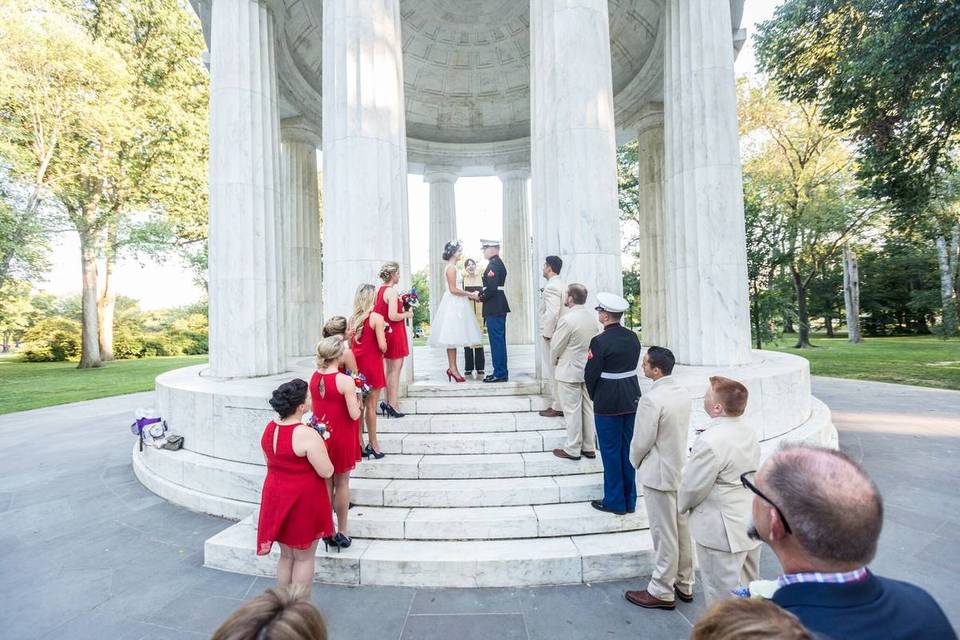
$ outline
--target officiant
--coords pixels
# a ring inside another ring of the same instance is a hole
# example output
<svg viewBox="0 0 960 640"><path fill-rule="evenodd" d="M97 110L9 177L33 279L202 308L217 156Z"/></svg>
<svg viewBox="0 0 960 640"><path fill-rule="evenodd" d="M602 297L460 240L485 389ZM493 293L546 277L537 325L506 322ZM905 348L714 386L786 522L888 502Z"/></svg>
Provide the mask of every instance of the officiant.
<svg viewBox="0 0 960 640"><path fill-rule="evenodd" d="M507 360L506 333L506 318L510 310L505 293L507 270L499 255L500 251L500 240L481 240L483 255L488 261L482 277L483 289L480 295L483 317L487 327L490 344L493 372L484 378L482 382L489 383L505 382L509 380Z"/></svg>

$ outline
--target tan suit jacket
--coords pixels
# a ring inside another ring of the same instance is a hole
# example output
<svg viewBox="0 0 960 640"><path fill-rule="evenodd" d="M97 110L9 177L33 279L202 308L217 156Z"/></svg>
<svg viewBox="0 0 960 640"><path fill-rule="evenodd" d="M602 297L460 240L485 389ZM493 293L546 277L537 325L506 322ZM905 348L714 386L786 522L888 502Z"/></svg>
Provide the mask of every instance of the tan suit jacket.
<svg viewBox="0 0 960 640"><path fill-rule="evenodd" d="M563 305L566 291L566 286L560 276L554 276L547 282L542 291L539 308L539 325L542 338L552 339L559 319L565 309Z"/></svg>
<svg viewBox="0 0 960 640"><path fill-rule="evenodd" d="M692 399L686 389L671 376L665 376L654 382L650 390L642 395L638 405L629 461L638 469L637 480L639 484L662 491L677 491L680 485L682 469L687 457L687 446Z"/></svg>
<svg viewBox="0 0 960 640"><path fill-rule="evenodd" d="M560 317L550 344L552 362L555 366L554 379L561 382L580 383L584 382L584 369L591 340L599 333L601 329L595 312L591 312L581 305L575 305Z"/></svg>
<svg viewBox="0 0 960 640"><path fill-rule="evenodd" d="M680 513L690 512L689 523L692 536L699 545L718 550L736 553L755 549L760 543L747 537L752 511L752 493L741 484L740 475L746 472L757 470L760 463L760 449L754 428L740 418L720 417L710 421L693 446L690 457L683 471L683 476L678 495L678 509Z"/></svg>

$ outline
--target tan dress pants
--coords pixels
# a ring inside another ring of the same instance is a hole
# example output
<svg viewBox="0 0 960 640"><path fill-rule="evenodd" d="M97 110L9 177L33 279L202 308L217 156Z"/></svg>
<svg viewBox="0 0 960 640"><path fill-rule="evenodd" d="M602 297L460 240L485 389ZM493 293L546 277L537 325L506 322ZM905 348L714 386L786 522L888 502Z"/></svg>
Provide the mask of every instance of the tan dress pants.
<svg viewBox="0 0 960 640"><path fill-rule="evenodd" d="M555 377L555 366L551 354L551 342L541 336L541 376L544 383L544 395L548 400L550 408L558 411L562 410L560 405Z"/></svg>
<svg viewBox="0 0 960 640"><path fill-rule="evenodd" d="M739 586L746 586L752 581L759 579L759 563L761 551L760 545L753 550L738 552L722 551L705 547L697 543L696 548L697 559L707 607L720 600L731 597L731 591Z"/></svg>
<svg viewBox="0 0 960 640"><path fill-rule="evenodd" d="M563 448L566 453L575 457L581 456L582 452L596 452L597 448L594 418L593 403L587 392L585 384L557 381L556 388L560 407L563 412L566 429L566 441Z"/></svg>
<svg viewBox="0 0 960 640"><path fill-rule="evenodd" d="M648 593L658 599L673 602L675 598L674 587L686 595L692 595L694 580L693 549L686 516L677 513L677 491L662 491L649 487L643 486L643 497L649 521L649 525L654 549L654 565L651 578L647 587Z"/></svg>

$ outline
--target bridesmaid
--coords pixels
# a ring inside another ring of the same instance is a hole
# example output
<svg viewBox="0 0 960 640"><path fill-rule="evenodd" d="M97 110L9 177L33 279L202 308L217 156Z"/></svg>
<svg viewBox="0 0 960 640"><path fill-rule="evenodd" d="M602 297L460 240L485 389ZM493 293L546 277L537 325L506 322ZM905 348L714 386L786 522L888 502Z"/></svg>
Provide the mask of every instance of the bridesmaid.
<svg viewBox="0 0 960 640"><path fill-rule="evenodd" d="M387 333L387 349L385 353L387 396L385 401L379 403L379 409L385 416L397 418L405 416L394 408L398 405L399 383L403 360L410 354L405 321L413 316L413 311L403 311L403 305L395 288L400 278L400 270L398 262L387 262L381 268L379 275L383 283L377 290L374 310L385 318L389 327Z"/></svg>
<svg viewBox="0 0 960 640"><path fill-rule="evenodd" d="M316 369L310 381L310 390L314 415L329 426L330 434L327 445L334 472L332 479L327 481L328 490L337 516L338 530L335 536L325 542L346 549L353 543L347 532L348 511L350 502L349 475L362 458L358 432L361 407L353 379L340 371L345 351L342 339L337 336L323 338L318 344L316 350Z"/></svg>
<svg viewBox="0 0 960 640"><path fill-rule="evenodd" d="M351 373L357 373L358 371L356 359L350 346L350 341L347 335L347 319L343 316L332 316L324 325L322 329L322 337L326 338L335 336L340 338L344 346L344 351L341 357L341 362L340 371L345 373L348 369Z"/></svg>
<svg viewBox="0 0 960 640"><path fill-rule="evenodd" d="M275 389L269 402L279 417L266 426L261 439L261 445L267 465L267 473L262 487L257 536L257 555L268 555L275 541L280 545L280 557L277 567L277 586L301 585L309 595L314 576L317 540L334 535L331 506L325 480L332 476L334 469L323 440L315 430L302 424L303 414L312 409L306 381L295 379Z"/></svg>
<svg viewBox="0 0 960 640"><path fill-rule="evenodd" d="M357 364L359 372L363 374L372 389L364 402L364 417L368 434L368 443L363 452L365 456L381 459L385 455L380 450L377 435L377 406L380 396L380 390L386 387L386 380L384 372L384 353L388 348L385 330L385 318L373 309L375 292L374 286L370 284L362 284L356 291L354 305L354 311L349 323L348 331L352 334L351 345Z"/></svg>

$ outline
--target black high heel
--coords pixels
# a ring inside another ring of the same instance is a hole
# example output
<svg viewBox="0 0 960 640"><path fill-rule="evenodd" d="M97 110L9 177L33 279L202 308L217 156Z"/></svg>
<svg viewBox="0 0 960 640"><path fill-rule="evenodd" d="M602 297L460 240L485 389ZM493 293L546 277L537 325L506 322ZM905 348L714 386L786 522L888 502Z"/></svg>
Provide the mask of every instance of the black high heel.
<svg viewBox="0 0 960 640"><path fill-rule="evenodd" d="M334 541L337 545L338 549L349 548L352 543L352 539L339 531L334 537Z"/></svg>
<svg viewBox="0 0 960 640"><path fill-rule="evenodd" d="M385 401L381 401L379 407L380 410L385 417L396 418L401 418L405 417L405 414L398 411L391 405Z"/></svg>
<svg viewBox="0 0 960 640"><path fill-rule="evenodd" d="M324 546L325 552L329 552L329 546L334 546L340 553L340 546L338 543L336 536L331 537L327 537L322 539Z"/></svg>
<svg viewBox="0 0 960 640"><path fill-rule="evenodd" d="M374 458L378 460L384 458L386 454L377 451L368 443L363 451L363 455L368 458L372 456Z"/></svg>

